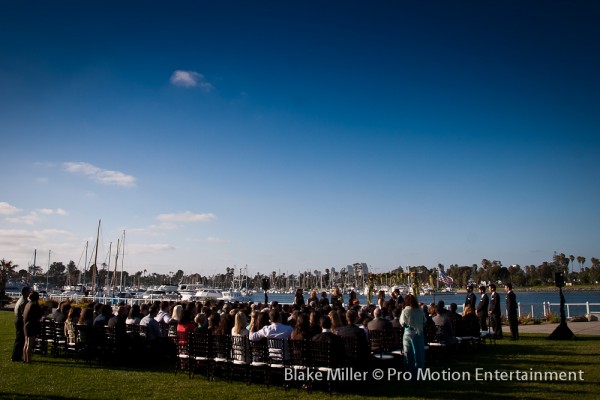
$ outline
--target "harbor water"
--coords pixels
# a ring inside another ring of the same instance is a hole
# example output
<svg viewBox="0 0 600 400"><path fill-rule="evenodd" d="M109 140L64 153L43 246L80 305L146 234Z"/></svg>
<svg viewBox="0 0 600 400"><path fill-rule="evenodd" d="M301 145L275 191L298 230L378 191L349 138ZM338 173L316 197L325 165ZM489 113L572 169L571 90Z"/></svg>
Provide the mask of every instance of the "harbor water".
<svg viewBox="0 0 600 400"><path fill-rule="evenodd" d="M531 313L533 317L540 317L544 316L544 304L546 304L546 311L550 311L556 314L560 314L560 297L558 289L554 291L540 292L523 292L515 291L520 308L520 315L526 315ZM565 302L568 304L567 317L585 315L588 311L587 303L591 304L590 311L597 314L600 313L600 291L563 291ZM466 293L448 294L441 292L434 295L428 295L418 296L418 301L427 304L436 303L442 299L447 307L452 303L457 303L459 312L461 312L466 298ZM294 298L294 294L284 294L268 293L268 302L277 301L284 304L289 303L293 303ZM251 299L255 302L264 302L265 298L263 293L254 293ZM505 313L505 293L499 292L501 299L501 309ZM367 304L366 296L360 295L356 295L361 305ZM348 301L349 295L344 294L344 303ZM376 302L376 296L371 296L371 303ZM305 292L305 302L308 298L308 294ZM477 299L479 303L479 293L476 293Z"/></svg>

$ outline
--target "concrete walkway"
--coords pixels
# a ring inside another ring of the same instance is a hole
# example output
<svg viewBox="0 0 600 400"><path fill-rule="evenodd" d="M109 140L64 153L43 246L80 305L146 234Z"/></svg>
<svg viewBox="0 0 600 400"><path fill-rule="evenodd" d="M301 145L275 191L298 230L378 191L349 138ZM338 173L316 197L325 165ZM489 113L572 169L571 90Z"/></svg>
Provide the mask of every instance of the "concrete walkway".
<svg viewBox="0 0 600 400"><path fill-rule="evenodd" d="M600 336L600 321L595 321L591 322L568 322L567 325L572 332L576 335L589 335ZM551 324L546 324L533 325L531 324L525 325L519 325L519 333L529 333L546 334L550 335L558 326L560 324ZM507 334L510 336L509 330L507 326L503 326L505 338Z"/></svg>

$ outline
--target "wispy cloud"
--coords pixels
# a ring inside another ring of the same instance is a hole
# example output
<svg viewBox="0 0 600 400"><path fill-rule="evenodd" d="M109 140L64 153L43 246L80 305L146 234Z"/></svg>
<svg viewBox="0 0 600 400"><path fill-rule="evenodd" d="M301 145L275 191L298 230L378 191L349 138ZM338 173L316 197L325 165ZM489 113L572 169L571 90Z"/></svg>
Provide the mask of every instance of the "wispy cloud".
<svg viewBox="0 0 600 400"><path fill-rule="evenodd" d="M135 186L136 178L118 171L106 170L84 162L67 162L63 164L64 169L68 172L82 174L97 182L108 185L124 186L127 187Z"/></svg>
<svg viewBox="0 0 600 400"><path fill-rule="evenodd" d="M20 224L33 225L41 220L37 212L33 211L28 214L23 216L13 217L6 218L6 221L10 223Z"/></svg>
<svg viewBox="0 0 600 400"><path fill-rule="evenodd" d="M42 214L49 215L59 215L64 216L68 215L68 212L63 209L59 208L55 210L54 209L44 208L42 209L38 209L37 211Z"/></svg>
<svg viewBox="0 0 600 400"><path fill-rule="evenodd" d="M158 221L165 222L169 222L173 223L178 222L208 222L216 219L216 216L211 213L197 214L187 211L182 213L168 214L161 214L156 217Z"/></svg>
<svg viewBox="0 0 600 400"><path fill-rule="evenodd" d="M17 213L21 211L21 209L17 209L19 208L13 206L6 202L0 202L0 215L12 215Z"/></svg>
<svg viewBox="0 0 600 400"><path fill-rule="evenodd" d="M23 267L28 265L31 261L33 249L38 249L38 255L46 251L41 249L52 249L52 260L60 261L67 260L74 254L79 254L81 250L79 239L72 233L64 230L56 229L28 230L26 229L0 229L0 253L9 255L7 258L12 260L17 264Z"/></svg>
<svg viewBox="0 0 600 400"><path fill-rule="evenodd" d="M206 92L213 91L214 87L211 83L207 81L203 75L195 71L175 70L171 76L170 81L174 86L189 88L199 88Z"/></svg>

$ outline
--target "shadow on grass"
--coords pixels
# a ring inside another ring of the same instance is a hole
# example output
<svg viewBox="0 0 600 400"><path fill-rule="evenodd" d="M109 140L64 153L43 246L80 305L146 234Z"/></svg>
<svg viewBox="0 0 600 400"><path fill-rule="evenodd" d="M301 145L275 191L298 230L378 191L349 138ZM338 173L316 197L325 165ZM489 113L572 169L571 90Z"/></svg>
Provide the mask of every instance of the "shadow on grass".
<svg viewBox="0 0 600 400"><path fill-rule="evenodd" d="M23 400L31 400L31 395L12 392L8 392L0 391L0 399ZM81 397L67 397L52 395L36 395L35 398L37 400L63 400L74 399L78 399Z"/></svg>
<svg viewBox="0 0 600 400"><path fill-rule="evenodd" d="M596 360L600 350L599 337L583 337L577 341L559 342L548 341L544 336L523 336L522 340L516 342L500 341L495 346L490 344L482 346L479 351L461 351L452 358L434 362L428 361L427 367L439 372L446 370L471 373L472 378L464 380L439 380L417 381L390 380L359 382L336 382L333 386L333 398L358 399L362 398L379 399L394 397L439 399L470 398L480 397L482 392L495 399L507 399L524 398L533 399L594 398L596 379L600 374ZM209 398L219 398L223 400L238 398L258 399L271 398L290 399L294 398L315 399L328 397L326 385L316 385L312 394L300 390L298 383L288 392L277 386L268 388L264 385L255 383L248 387L241 381L228 382L223 378L218 378L214 381L208 381L202 375L190 380L186 373L175 375L175 361L166 359L158 363L139 363L125 366L113 364L51 357L34 356L34 363L42 367L35 372L44 373L54 366L71 376L92 375L110 378L117 377L124 382L130 379L173 380L180 389L180 393L203 393ZM583 382L498 381L477 381L474 377L476 367L488 371L498 370L505 371L566 371L583 369L589 379ZM15 386L0 394L0 398L23 400L28 399L72 399L78 396L62 392L63 396L49 395L34 396L16 393ZM138 392L137 398L151 398L155 388L148 387L148 397L141 397ZM102 376L101 371L112 371ZM77 369L86 371L77 375ZM133 372L133 376L123 374Z"/></svg>
<svg viewBox="0 0 600 400"><path fill-rule="evenodd" d="M161 373L175 373L175 360L146 360L132 361L123 363L103 362L96 360L89 361L81 359L70 359L48 356L40 356L34 356L33 364L47 365L51 367L54 366L62 368L77 369L103 370L110 371L144 372Z"/></svg>

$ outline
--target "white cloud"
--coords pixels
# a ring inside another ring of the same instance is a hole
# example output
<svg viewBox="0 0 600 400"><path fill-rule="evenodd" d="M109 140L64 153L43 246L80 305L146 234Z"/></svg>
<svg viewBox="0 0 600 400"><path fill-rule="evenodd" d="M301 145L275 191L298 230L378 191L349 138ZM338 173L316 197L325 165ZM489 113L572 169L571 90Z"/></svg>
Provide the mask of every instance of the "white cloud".
<svg viewBox="0 0 600 400"><path fill-rule="evenodd" d="M187 212L176 214L161 214L156 217L158 221L170 223L179 222L206 222L211 221L216 219L215 215L211 213L195 214L189 211L185 211Z"/></svg>
<svg viewBox="0 0 600 400"><path fill-rule="evenodd" d="M204 91L208 92L214 89L214 87L211 83L207 81L203 75L197 72L193 71L175 70L171 76L170 81L174 86L189 88L198 87Z"/></svg>
<svg viewBox="0 0 600 400"><path fill-rule="evenodd" d="M12 215L17 213L21 211L21 210L13 206L6 202L0 202L0 215Z"/></svg>
<svg viewBox="0 0 600 400"><path fill-rule="evenodd" d="M23 216L6 218L6 221L10 223L23 224L32 225L40 221L40 219L37 213L38 212L33 211L28 214Z"/></svg>
<svg viewBox="0 0 600 400"><path fill-rule="evenodd" d="M41 241L54 240L64 241L73 239L74 235L70 232L64 230L54 229L33 230L19 229L0 229L0 245L26 244L24 245L29 248L33 248L36 246L31 246L29 242L36 243Z"/></svg>
<svg viewBox="0 0 600 400"><path fill-rule="evenodd" d="M64 216L68 215L68 212L60 208L56 209L56 210L45 208L36 210L42 214L49 215L59 215Z"/></svg>
<svg viewBox="0 0 600 400"><path fill-rule="evenodd" d="M66 263L69 259L73 259L81 253L81 241L72 233L64 230L54 229L29 230L25 229L0 229L0 252L7 260L11 260L22 268L32 263L33 257L33 250L37 249L38 258L37 263L45 269L45 261L48 254L48 249L52 250L52 261L62 261Z"/></svg>
<svg viewBox="0 0 600 400"><path fill-rule="evenodd" d="M31 232L26 230L20 229L0 229L0 243L10 242L11 243L22 241L24 239L28 239L33 236Z"/></svg>
<svg viewBox="0 0 600 400"><path fill-rule="evenodd" d="M95 181L106 185L127 186L135 186L136 178L118 171L113 171L100 168L84 162L67 162L62 165L67 172L82 174L89 177Z"/></svg>

